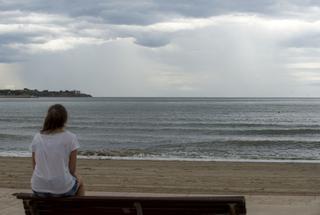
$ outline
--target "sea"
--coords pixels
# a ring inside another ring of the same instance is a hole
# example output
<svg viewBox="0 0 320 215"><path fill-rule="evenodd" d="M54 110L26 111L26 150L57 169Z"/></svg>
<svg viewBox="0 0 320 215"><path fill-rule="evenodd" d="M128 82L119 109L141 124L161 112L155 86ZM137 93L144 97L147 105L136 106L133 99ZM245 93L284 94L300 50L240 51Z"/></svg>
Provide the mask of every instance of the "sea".
<svg viewBox="0 0 320 215"><path fill-rule="evenodd" d="M105 159L132 159L155 160L246 161L299 162L320 162L320 98L183 98L136 98L113 97L103 98L94 97L92 98L0 98L0 156L26 157L30 156L29 146L35 134L41 129L47 109L51 105L59 103L67 108L69 115L67 129L77 135L80 145L79 156L84 158Z"/></svg>

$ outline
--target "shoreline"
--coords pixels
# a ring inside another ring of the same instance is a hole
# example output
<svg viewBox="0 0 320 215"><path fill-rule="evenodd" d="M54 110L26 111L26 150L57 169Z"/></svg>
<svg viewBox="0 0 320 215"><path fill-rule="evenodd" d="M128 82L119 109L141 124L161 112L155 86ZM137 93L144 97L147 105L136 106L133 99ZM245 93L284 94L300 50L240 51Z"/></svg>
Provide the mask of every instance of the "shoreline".
<svg viewBox="0 0 320 215"><path fill-rule="evenodd" d="M135 156L137 157L115 156L88 156L78 155L78 159L89 160L122 160L131 161L129 160L136 161L170 161L193 162L225 162L238 163L236 162L243 163L281 163L314 164L320 164L320 160L314 160L292 159L238 159L225 159L197 158L189 158L167 157L158 157L154 156L144 157ZM6 152L0 152L0 158L30 158L32 153L28 152L12 152L14 153Z"/></svg>

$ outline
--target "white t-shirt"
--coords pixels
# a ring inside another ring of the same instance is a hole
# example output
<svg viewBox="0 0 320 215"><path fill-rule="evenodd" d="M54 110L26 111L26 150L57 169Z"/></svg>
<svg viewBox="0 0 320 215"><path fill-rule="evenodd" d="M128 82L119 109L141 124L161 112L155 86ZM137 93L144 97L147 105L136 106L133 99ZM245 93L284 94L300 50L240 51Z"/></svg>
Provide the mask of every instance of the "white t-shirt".
<svg viewBox="0 0 320 215"><path fill-rule="evenodd" d="M79 144L76 135L68 131L58 133L54 134L42 134L38 133L35 135L30 147L31 151L35 153L35 160L36 164L31 180L31 186L34 191L39 192L46 192L56 194L62 194L68 192L74 185L75 181L69 170L69 163L70 153L75 150L79 148Z"/></svg>

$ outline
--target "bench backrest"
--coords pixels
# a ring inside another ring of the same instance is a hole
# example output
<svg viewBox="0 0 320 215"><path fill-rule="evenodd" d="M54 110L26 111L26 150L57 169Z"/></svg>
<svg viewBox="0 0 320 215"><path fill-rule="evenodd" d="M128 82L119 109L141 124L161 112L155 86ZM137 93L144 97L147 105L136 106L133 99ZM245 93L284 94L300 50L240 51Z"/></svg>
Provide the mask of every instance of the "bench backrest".
<svg viewBox="0 0 320 215"><path fill-rule="evenodd" d="M19 199L22 199L26 215L50 215L54 214L65 215L80 215L84 214L95 215L103 214L118 215L187 215L241 215L246 214L245 201L244 197L238 196L202 196L173 197L171 196L153 197L143 196L145 197L127 196L120 197L118 196L91 196L75 197L53 198L44 198L34 197L32 194L21 193L17 194L13 194Z"/></svg>

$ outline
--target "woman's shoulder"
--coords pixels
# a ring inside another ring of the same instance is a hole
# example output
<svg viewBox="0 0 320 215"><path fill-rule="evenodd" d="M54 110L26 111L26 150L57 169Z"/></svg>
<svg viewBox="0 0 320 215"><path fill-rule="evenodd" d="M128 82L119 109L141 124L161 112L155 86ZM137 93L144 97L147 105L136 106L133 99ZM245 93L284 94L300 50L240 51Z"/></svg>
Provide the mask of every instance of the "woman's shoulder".
<svg viewBox="0 0 320 215"><path fill-rule="evenodd" d="M38 132L34 134L34 139L38 139L41 135L41 132Z"/></svg>
<svg viewBox="0 0 320 215"><path fill-rule="evenodd" d="M75 138L76 138L76 134L75 134L72 132L68 130L65 130L63 133L67 136L71 137L72 139Z"/></svg>
<svg viewBox="0 0 320 215"><path fill-rule="evenodd" d="M41 132L37 132L34 136L32 142L31 146L32 145L35 145L40 142L41 142L40 133Z"/></svg>
<svg viewBox="0 0 320 215"><path fill-rule="evenodd" d="M70 144L71 148L71 152L72 151L80 147L78 141L78 140L75 134L67 130L64 132L66 136L67 136L65 140L67 140Z"/></svg>

